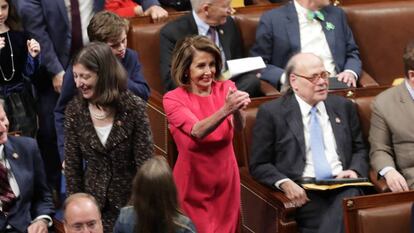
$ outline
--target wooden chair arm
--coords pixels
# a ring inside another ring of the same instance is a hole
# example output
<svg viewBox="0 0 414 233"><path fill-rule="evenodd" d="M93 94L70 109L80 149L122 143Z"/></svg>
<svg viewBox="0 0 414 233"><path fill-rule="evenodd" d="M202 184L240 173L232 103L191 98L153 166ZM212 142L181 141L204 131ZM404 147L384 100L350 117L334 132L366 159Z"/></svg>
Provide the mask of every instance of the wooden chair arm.
<svg viewBox="0 0 414 233"><path fill-rule="evenodd" d="M263 80L260 80L260 86L261 92L265 95L263 96L268 96L277 95L281 93L269 83Z"/></svg>
<svg viewBox="0 0 414 233"><path fill-rule="evenodd" d="M379 84L373 79L371 75L370 75L364 71L363 70L361 76L358 80L358 82L357 86L364 87L368 87L379 86Z"/></svg>
<svg viewBox="0 0 414 233"><path fill-rule="evenodd" d="M408 192L386 193L344 198L343 203L345 230L346 233L360 233L383 232L391 232L406 233L411 232L411 211L414 199L414 191L406 191Z"/></svg>
<svg viewBox="0 0 414 233"><path fill-rule="evenodd" d="M391 191L388 186L384 178L383 177L379 177L377 172L373 169L370 169L369 174L369 178L372 183L373 183L375 188L377 192L382 193L390 192Z"/></svg>
<svg viewBox="0 0 414 233"><path fill-rule="evenodd" d="M297 232L297 225L294 219L294 216L296 208L291 200L287 198L285 194L279 191L274 190L266 186L259 183L251 177L247 168L243 166L240 170L241 186L242 220L242 229L249 229L253 232Z"/></svg>

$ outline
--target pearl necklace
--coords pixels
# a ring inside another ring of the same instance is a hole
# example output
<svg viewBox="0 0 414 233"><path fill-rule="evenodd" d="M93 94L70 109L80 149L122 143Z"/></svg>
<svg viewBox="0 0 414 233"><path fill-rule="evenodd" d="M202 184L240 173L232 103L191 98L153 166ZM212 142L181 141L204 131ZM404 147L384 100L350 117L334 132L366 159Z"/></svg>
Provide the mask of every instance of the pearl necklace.
<svg viewBox="0 0 414 233"><path fill-rule="evenodd" d="M96 112L96 111L92 109L92 105L90 103L88 107L92 117L96 119L97 120L103 120L107 118L110 114L111 113L104 110L100 110L99 112Z"/></svg>
<svg viewBox="0 0 414 233"><path fill-rule="evenodd" d="M11 42L9 35L9 34L7 31L6 33L8 40L10 51L11 60L12 66L12 73L10 77L11 78L6 78L6 77L0 64L0 69L2 76L5 82L6 80L7 82L13 79L15 72L14 60L13 58L14 56L12 47Z"/></svg>

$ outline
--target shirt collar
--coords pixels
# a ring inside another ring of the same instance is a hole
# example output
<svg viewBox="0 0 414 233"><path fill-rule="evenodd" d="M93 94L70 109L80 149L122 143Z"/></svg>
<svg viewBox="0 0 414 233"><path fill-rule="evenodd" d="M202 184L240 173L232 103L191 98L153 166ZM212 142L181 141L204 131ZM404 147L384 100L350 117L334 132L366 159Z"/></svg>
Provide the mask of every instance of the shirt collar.
<svg viewBox="0 0 414 233"><path fill-rule="evenodd" d="M302 116L308 116L310 112L310 111L313 106L312 106L307 103L300 97L295 93L295 97L299 104L300 109ZM322 116L326 114L326 109L323 101L321 101L315 105L320 115Z"/></svg>
<svg viewBox="0 0 414 233"><path fill-rule="evenodd" d="M309 10L300 5L296 0L292 1L294 2L294 5L297 13L300 18L305 18L306 20L306 15Z"/></svg>
<svg viewBox="0 0 414 233"><path fill-rule="evenodd" d="M414 90L408 82L408 81L409 80L405 79L405 85L410 94L410 95L414 101Z"/></svg>
<svg viewBox="0 0 414 233"><path fill-rule="evenodd" d="M197 14L193 9L192 13L195 20L195 22L197 26L198 30L198 34L206 36L209 29L211 27L203 21Z"/></svg>
<svg viewBox="0 0 414 233"><path fill-rule="evenodd" d="M0 161L4 160L4 156L5 158L4 153L4 146L2 143L0 146Z"/></svg>

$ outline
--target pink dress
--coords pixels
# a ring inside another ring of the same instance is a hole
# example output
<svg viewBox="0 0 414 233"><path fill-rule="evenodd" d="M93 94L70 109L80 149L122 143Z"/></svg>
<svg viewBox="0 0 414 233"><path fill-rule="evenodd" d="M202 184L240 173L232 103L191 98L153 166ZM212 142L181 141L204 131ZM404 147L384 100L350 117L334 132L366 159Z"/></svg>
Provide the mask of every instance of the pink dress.
<svg viewBox="0 0 414 233"><path fill-rule="evenodd" d="M232 233L237 232L240 206L240 183L239 172L233 148L233 136L232 115L226 118L212 133L200 140L194 138L190 136L191 129L196 122L210 116L221 108L225 102L225 98L230 87L236 88L232 80L223 82L213 82L211 95L203 97L187 92L184 88L180 87L165 94L163 103L169 124L169 128L177 146L179 155L173 171L181 206L186 214L193 220L198 233Z"/></svg>

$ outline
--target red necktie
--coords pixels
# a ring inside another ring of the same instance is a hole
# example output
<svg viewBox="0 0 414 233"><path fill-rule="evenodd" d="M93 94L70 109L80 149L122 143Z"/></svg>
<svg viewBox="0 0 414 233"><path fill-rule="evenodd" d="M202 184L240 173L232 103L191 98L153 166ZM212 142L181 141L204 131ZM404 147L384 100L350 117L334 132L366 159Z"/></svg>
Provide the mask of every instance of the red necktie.
<svg viewBox="0 0 414 233"><path fill-rule="evenodd" d="M72 35L71 46L71 53L72 55L78 51L83 46L82 37L81 16L80 18L79 4L78 0L70 0L71 8L71 20L72 26L71 31Z"/></svg>
<svg viewBox="0 0 414 233"><path fill-rule="evenodd" d="M7 168L2 164L4 163L0 162L0 201L2 202L2 206L3 212L8 213L16 197L13 192L10 185L8 178L8 173Z"/></svg>

